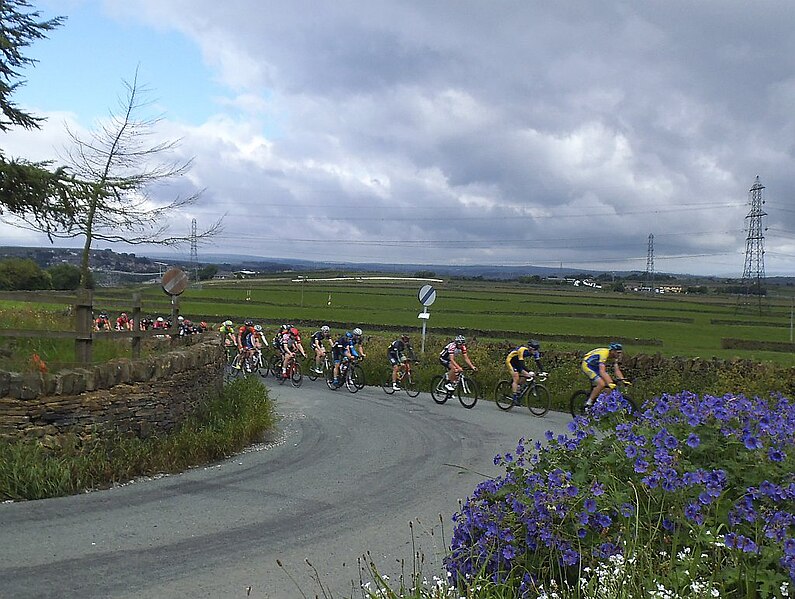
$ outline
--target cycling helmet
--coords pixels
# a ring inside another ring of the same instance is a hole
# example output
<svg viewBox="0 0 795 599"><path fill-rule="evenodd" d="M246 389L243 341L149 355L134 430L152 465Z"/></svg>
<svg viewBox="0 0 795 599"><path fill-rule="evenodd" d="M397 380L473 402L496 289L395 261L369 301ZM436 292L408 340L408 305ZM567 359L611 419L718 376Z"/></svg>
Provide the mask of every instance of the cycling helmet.
<svg viewBox="0 0 795 599"><path fill-rule="evenodd" d="M609 349L611 350L618 351L622 351L623 349L622 343L614 342L609 344Z"/></svg>
<svg viewBox="0 0 795 599"><path fill-rule="evenodd" d="M158 317L157 320L159 322L163 322L164 320L164 318L162 317ZM231 325L231 321L226 321L229 322L230 322ZM228 324L227 326L229 326Z"/></svg>
<svg viewBox="0 0 795 599"><path fill-rule="evenodd" d="M353 335L356 336L362 336L363 332L362 329L358 328L353 329Z"/></svg>
<svg viewBox="0 0 795 599"><path fill-rule="evenodd" d="M538 350L540 347L540 342L534 339L532 339L527 342L528 347Z"/></svg>
<svg viewBox="0 0 795 599"><path fill-rule="evenodd" d="M329 333L330 331L330 327L326 325L325 325L321 327L321 332L325 334Z"/></svg>
<svg viewBox="0 0 795 599"><path fill-rule="evenodd" d="M258 324L254 326L255 330L255 331L260 332L262 331L262 326Z"/></svg>
<svg viewBox="0 0 795 599"><path fill-rule="evenodd" d="M351 338L353 338L353 334L349 331L345 333L345 336L350 339Z"/></svg>
<svg viewBox="0 0 795 599"><path fill-rule="evenodd" d="M228 327L233 325L233 322L230 320L226 320L223 324ZM158 319L161 320L162 320L162 317Z"/></svg>
<svg viewBox="0 0 795 599"><path fill-rule="evenodd" d="M405 333L402 333L400 337L402 340L407 341L409 340L409 335Z"/></svg>
<svg viewBox="0 0 795 599"><path fill-rule="evenodd" d="M244 325L247 326L253 326L253 320L249 319L247 319L244 321Z"/></svg>
<svg viewBox="0 0 795 599"><path fill-rule="evenodd" d="M123 311L120 315L120 317L127 318L127 314L124 312Z"/></svg>
<svg viewBox="0 0 795 599"><path fill-rule="evenodd" d="M458 335L455 339L455 343L458 345L464 344L466 342L466 338L462 335Z"/></svg>
<svg viewBox="0 0 795 599"><path fill-rule="evenodd" d="M289 330L289 325L286 324L282 324L280 328L281 331L285 331Z"/></svg>
<svg viewBox="0 0 795 599"><path fill-rule="evenodd" d="M181 322L182 321L184 321L184 317L180 315L177 320Z"/></svg>

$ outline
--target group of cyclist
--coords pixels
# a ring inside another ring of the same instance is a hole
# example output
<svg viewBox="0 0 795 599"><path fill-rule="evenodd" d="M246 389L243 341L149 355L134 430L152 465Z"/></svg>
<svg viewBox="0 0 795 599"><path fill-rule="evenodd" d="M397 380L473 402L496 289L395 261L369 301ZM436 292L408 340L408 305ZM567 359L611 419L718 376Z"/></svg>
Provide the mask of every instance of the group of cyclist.
<svg viewBox="0 0 795 599"><path fill-rule="evenodd" d="M250 319L246 319L241 327L236 328L231 320L224 321L219 329L223 339L223 344L231 351L237 350L241 357L251 357L256 351L271 347L281 354L282 377L287 379L290 362L296 359L299 354L303 357L307 357L300 332L294 324L282 324L271 342L267 340L261 325L255 323ZM363 349L363 331L358 327L346 332L336 339L332 339L330 326L324 325L310 336L311 348L314 353L314 371L319 374L323 373L323 365L329 349L333 360L333 384L339 386L340 366L344 360L352 360L366 355ZM238 359L236 368L241 363Z"/></svg>
<svg viewBox="0 0 795 599"><path fill-rule="evenodd" d="M93 328L95 332L110 331L130 331L134 330L134 324L133 320L126 312L122 312L112 322L106 311L101 311L93 319ZM208 331L208 326L206 322L195 323L181 315L177 317L178 335L182 336L201 333ZM145 316L139 319L139 327L141 331L163 329L171 329L172 323L170 318Z"/></svg>
<svg viewBox="0 0 795 599"><path fill-rule="evenodd" d="M333 385L340 386L340 365L347 360L353 360L366 355L363 349L363 333L359 326L333 339L329 325L324 325L311 335L311 348L314 353L314 372L323 374L323 366L330 348L333 365ZM606 368L612 362L614 377L618 380L625 379L619 365L624 351L621 343L613 342L607 347L596 348L586 353L581 361L581 370L591 383L592 389L586 405L591 406L602 390L615 388L616 384ZM521 383L534 377L537 371L542 378L547 375L542 366L539 340L531 339L525 344L512 348L505 357L505 364L512 378L513 401L519 403L518 393ZM223 336L225 346L236 349L241 355L251 355L258 349L270 346L261 326L248 319L236 330L231 320L224 321L219 330ZM458 335L443 347L438 359L447 371L445 389L450 395L454 392L464 366L477 370L470 357L464 335ZM293 324L283 324L272 341L272 347L282 354L282 376L286 379L289 363L299 355L307 357L298 329ZM403 333L387 347L386 356L392 368L392 385L395 390L400 388L398 382L400 368L403 363L415 359L414 351L408 334Z"/></svg>

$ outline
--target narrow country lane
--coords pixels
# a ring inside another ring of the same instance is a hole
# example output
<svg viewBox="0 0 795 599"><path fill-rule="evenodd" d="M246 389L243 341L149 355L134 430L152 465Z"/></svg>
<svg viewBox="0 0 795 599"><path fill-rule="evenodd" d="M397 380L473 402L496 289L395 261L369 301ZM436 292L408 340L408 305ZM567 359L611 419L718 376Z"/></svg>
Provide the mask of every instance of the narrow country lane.
<svg viewBox="0 0 795 599"><path fill-rule="evenodd" d="M563 433L569 417L553 412L539 419L518 408L506 414L485 400L469 411L453 400L439 407L427 393L411 400L403 392L387 397L380 388L368 387L354 395L342 389L332 393L321 382L305 382L303 387L269 386L282 418L278 437L271 442L211 467L72 497L0 505L0 598L224 598L228 597L285 598L308 596L360 597L358 558L368 552L384 572L398 574L403 559L407 574L412 572L412 547L424 555L423 573L429 576L439 573L439 563L452 530L451 516L483 476L500 473L491 460L495 454L514 450L518 438L541 439L547 429Z"/></svg>

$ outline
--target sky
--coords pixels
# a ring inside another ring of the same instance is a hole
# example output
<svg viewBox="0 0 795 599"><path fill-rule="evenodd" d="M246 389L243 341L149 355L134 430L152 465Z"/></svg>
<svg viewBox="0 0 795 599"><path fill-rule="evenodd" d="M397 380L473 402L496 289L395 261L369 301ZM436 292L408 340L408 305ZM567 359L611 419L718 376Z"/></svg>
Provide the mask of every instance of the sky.
<svg viewBox="0 0 795 599"><path fill-rule="evenodd" d="M153 133L157 139L181 141L169 158L192 159L191 171L179 180L151 191L154 200L166 204L179 195L203 191L196 203L170 215L171 233L189 235L193 218L200 233L222 218L222 232L198 245L198 256L224 254L346 262L478 265L528 265L610 271L647 270L651 234L655 272L741 277L745 263L750 191L757 176L764 187L764 264L767 275L795 275L795 35L795 11L788 0L617 1L439 0L336 0L332 2L249 0L31 0L44 17L67 16L65 24L25 50L38 64L24 70L25 85L13 96L19 106L47 120L40 130L0 133L6 155L64 163L70 144L65 128L86 136L103 124L124 97L124 84L136 75L153 103L145 109L162 116ZM0 245L50 245L47 239L15 226L7 219L0 227ZM178 248L97 244L117 251L189 257L189 243Z"/></svg>

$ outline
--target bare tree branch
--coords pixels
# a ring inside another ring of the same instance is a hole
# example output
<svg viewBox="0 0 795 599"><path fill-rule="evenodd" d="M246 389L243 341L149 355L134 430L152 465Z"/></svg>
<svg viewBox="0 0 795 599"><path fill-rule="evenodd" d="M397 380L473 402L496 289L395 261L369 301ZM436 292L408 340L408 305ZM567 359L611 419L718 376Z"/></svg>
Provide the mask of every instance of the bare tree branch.
<svg viewBox="0 0 795 599"><path fill-rule="evenodd" d="M164 202L154 199L151 190L152 186L182 177L189 171L193 161L163 160L163 156L171 153L178 147L180 140L155 140L155 128L163 117L140 117L150 104L145 97L147 90L139 85L137 70L131 82L124 82L125 96L119 99L118 110L110 114L108 120L83 137L66 128L72 144L64 158L73 174L72 186L82 192L71 197L72 220L46 224L26 217L27 228L45 232L52 238L85 237L81 267L81 287L90 281L88 262L91 246L95 240L117 243L175 246L191 241L191 235L174 235L169 232L169 224L175 213L197 201L202 192ZM206 240L221 232L223 218L196 236L198 240Z"/></svg>

